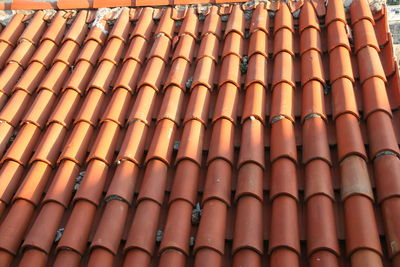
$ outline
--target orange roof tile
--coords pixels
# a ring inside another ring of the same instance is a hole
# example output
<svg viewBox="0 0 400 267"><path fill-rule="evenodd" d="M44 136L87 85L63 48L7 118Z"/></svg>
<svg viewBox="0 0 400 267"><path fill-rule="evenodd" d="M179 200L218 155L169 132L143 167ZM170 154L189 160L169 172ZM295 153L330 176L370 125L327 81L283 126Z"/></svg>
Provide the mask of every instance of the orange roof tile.
<svg viewBox="0 0 400 267"><path fill-rule="evenodd" d="M398 267L400 262L400 148L400 93L399 70L394 61L385 8L379 11L370 10L367 0L354 0L350 7L344 7L342 0L306 0L302 1L226 4L232 1L211 1L222 5L174 6L156 7L156 5L185 5L193 1L72 1L68 0L48 1L12 0L0 5L1 9L40 9L35 12L15 12L0 31L0 266L273 266L351 266ZM95 9L101 7L119 7L114 9Z"/></svg>

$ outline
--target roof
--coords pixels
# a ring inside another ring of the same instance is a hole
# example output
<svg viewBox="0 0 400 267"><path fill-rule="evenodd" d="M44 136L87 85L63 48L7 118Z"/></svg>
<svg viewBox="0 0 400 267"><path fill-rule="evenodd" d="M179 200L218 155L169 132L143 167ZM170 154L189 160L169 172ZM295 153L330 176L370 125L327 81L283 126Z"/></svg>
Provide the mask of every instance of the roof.
<svg viewBox="0 0 400 267"><path fill-rule="evenodd" d="M400 124L400 92L398 67L394 62L385 6L372 12L366 0L355 0L348 8L339 0L329 0L327 8L321 1L283 2L198 7L126 8L53 12L15 13L0 34L0 266L262 266L351 266L400 266L400 162L399 158Z"/></svg>

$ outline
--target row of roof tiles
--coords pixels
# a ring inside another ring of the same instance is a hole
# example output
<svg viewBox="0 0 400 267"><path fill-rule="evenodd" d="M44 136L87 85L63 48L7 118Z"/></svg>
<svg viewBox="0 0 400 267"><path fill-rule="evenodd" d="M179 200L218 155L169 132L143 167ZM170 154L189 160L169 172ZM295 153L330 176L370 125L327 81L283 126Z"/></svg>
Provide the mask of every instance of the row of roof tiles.
<svg viewBox="0 0 400 267"><path fill-rule="evenodd" d="M40 1L34 0L7 0L0 3L0 10L33 10L56 9L78 9L101 8L124 7L138 7L149 6L153 7L160 6L173 6L196 5L200 6L205 5L219 4L242 3L246 2L246 6L255 6L255 1L235 0L156 0L111 0L83 0L79 1L71 0L44 0ZM278 1L269 1L265 1L268 9L273 9L277 10L277 5ZM298 6L299 4L304 2L303 0L289 1L291 6ZM324 4L324 2L320 0L312 0L320 9Z"/></svg>
<svg viewBox="0 0 400 267"><path fill-rule="evenodd" d="M17 13L0 35L0 43L8 53L2 54L0 130L2 161L0 173L0 263L4 265L34 266L79 266L81 261L90 266L145 266L156 260L161 266L184 266L190 255L195 266L219 266L224 262L260 266L265 252L271 266L299 266L303 253L300 242L303 235L307 243L306 257L310 266L338 266L345 256L353 266L382 266L391 261L395 267L399 260L398 238L399 172L398 145L392 119L399 104L398 68L392 62L385 9L373 16L366 1L355 1L347 15L354 34L354 42L349 42L349 27L341 1L329 1L324 25L320 23L316 6L307 1L303 4L299 20L294 20L287 4L280 4L274 19L270 18L264 4L258 4L248 21L239 5L231 5L228 21L224 22L214 5L201 23L192 7L188 9L180 26L173 20L173 8L163 9L156 27L153 8L144 8L134 17L130 9L123 10L114 25L97 19L89 32L87 11L79 12L67 30L70 20L64 11L58 12L47 27L43 11L36 12L25 28L23 15ZM372 161L376 187L388 249L382 250L378 227L375 217L375 203L367 159ZM336 200L343 206L346 252L341 250L337 233ZM331 166L340 174L340 197L335 196ZM300 230L300 206L305 206L307 231ZM234 233L227 238L226 228L234 211ZM299 186L300 165L304 172L304 186ZM362 135L359 120L366 123L366 139ZM226 250L227 239L233 239L230 254ZM333 128L337 130L333 143L328 140ZM204 182L200 199L198 193L201 176ZM332 101L332 111L327 113L327 99ZM263 219L269 227L267 238L264 233ZM269 185L265 185L265 174L269 173ZM328 45L325 49L321 45L327 37ZM62 236L53 243L57 231ZM365 148L365 142L369 144L369 155ZM270 210L266 218L266 201ZM388 50L381 58L378 52ZM129 22L136 17L135 27ZM140 179L140 189L134 189ZM167 184L172 174L172 185Z"/></svg>

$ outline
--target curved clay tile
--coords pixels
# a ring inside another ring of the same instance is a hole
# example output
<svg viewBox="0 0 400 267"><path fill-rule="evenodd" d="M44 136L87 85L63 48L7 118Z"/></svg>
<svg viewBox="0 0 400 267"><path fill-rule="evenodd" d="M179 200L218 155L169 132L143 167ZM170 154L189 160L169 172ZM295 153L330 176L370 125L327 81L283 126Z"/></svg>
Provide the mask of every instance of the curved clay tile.
<svg viewBox="0 0 400 267"><path fill-rule="evenodd" d="M0 67L3 69L7 59L8 59L8 56L12 53L13 49L14 48L5 42L0 42ZM8 78L9 80L9 77Z"/></svg>
<svg viewBox="0 0 400 267"><path fill-rule="evenodd" d="M91 39L86 42L85 42L84 46L81 50L75 62L76 66L77 69L79 67L78 63L81 61L85 61L89 63L94 66L97 62L98 58L99 58L102 47L98 42ZM72 74L70 80L75 75L73 74ZM81 81L83 77L79 77ZM90 79L91 74L90 76L86 79Z"/></svg>
<svg viewBox="0 0 400 267"><path fill-rule="evenodd" d="M295 135L293 122L285 118L276 121L272 123L271 136L271 142L275 144L274 146L271 146L271 150L270 154L272 162L280 158L285 157L289 158L295 162L297 162L297 152L295 140Z"/></svg>
<svg viewBox="0 0 400 267"><path fill-rule="evenodd" d="M204 249L204 253L209 249L214 251L220 254L224 254L224 249L225 231L227 215L227 207L225 203L217 199L211 199L204 203L203 210L202 219L198 231L194 251L196 254L196 260L204 258L207 255L198 255Z"/></svg>
<svg viewBox="0 0 400 267"><path fill-rule="evenodd" d="M315 50L320 53L322 54L323 50L323 48L321 42L320 32L317 29L313 28L306 28L302 33L300 39L300 50L299 52L301 57L305 52L306 52L310 50Z"/></svg>
<svg viewBox="0 0 400 267"><path fill-rule="evenodd" d="M193 7L189 7L191 8L188 8L187 12L179 31L178 36L181 37L186 34L190 35L191 36L195 39L197 39L198 34L199 30L198 31L199 24L198 19L195 13L195 11Z"/></svg>
<svg viewBox="0 0 400 267"><path fill-rule="evenodd" d="M358 118L360 117L358 111L355 94L353 87L352 81L346 78L342 78L344 79L339 79L335 81L332 85L332 91L333 111L333 115L334 119L335 119L344 113L349 113L353 115Z"/></svg>
<svg viewBox="0 0 400 267"><path fill-rule="evenodd" d="M330 81L332 84L337 80L341 78L346 78L353 82L354 84L354 77L352 65L349 52L345 47L339 46L335 48L329 53L330 59L330 65L329 63L330 69Z"/></svg>
<svg viewBox="0 0 400 267"><path fill-rule="evenodd" d="M341 161L350 155L358 155L366 160L367 158L363 140L359 126L359 121L354 115L346 113L336 118L336 135L338 146L338 155L339 161Z"/></svg>
<svg viewBox="0 0 400 267"><path fill-rule="evenodd" d="M381 62L383 66L385 73L386 77L391 76L395 73L396 69L396 61L394 58L393 51L393 46L392 41L389 41L381 50L380 54Z"/></svg>
<svg viewBox="0 0 400 267"><path fill-rule="evenodd" d="M125 261L129 261L131 257L139 263L143 260L150 261L153 250L155 245L155 241L158 224L158 219L161 209L159 204L151 200L144 199L138 204L134 218L129 233L127 237L127 241L125 247L126 255ZM144 255L139 254L134 251L141 251ZM143 233L148 233L144 236Z"/></svg>
<svg viewBox="0 0 400 267"><path fill-rule="evenodd" d="M59 165L59 167L53 178L52 182L43 201L44 205L48 203L51 207L52 203L57 203L60 207L55 207L56 210L65 209L69 204L72 197L71 193L75 185L75 179L79 174L79 166L75 163L69 160L63 160ZM39 216L39 221L35 222L35 227L32 228L33 233L42 229L41 231L46 230L41 228L40 220L42 220L41 216ZM51 222L51 221L47 223L54 225L52 229L55 229L60 225L56 222ZM51 248L51 244L47 243L48 250ZM43 216L47 216L45 213ZM34 229L37 227L39 229ZM49 208L50 210L53 208Z"/></svg>
<svg viewBox="0 0 400 267"><path fill-rule="evenodd" d="M253 116L263 123L264 123L265 119L266 107L266 94L264 86L259 83L251 83L246 89L246 93L244 107L243 105L242 123Z"/></svg>
<svg viewBox="0 0 400 267"><path fill-rule="evenodd" d="M183 100L184 95L182 89L174 85L170 85L170 86L166 88L164 95L163 102L160 108L157 120L159 122L164 119L166 119L170 120L176 124L178 127L182 119L181 118L180 111L181 111ZM174 102L174 105L169 104ZM181 60L183 61L187 63L185 60Z"/></svg>
<svg viewBox="0 0 400 267"><path fill-rule="evenodd" d="M156 36L160 34L164 34L167 37L172 40L174 29L175 23L171 16L172 10L171 8L167 8L163 10L163 13L158 26L154 33Z"/></svg>
<svg viewBox="0 0 400 267"><path fill-rule="evenodd" d="M379 46L381 47L388 43L390 40L388 33L389 33L388 23L387 16L387 12L385 8L382 8L383 13L384 11L383 17L382 17L377 20L375 20L375 24L374 27L375 33Z"/></svg>
<svg viewBox="0 0 400 267"><path fill-rule="evenodd" d="M68 62L68 64L67 65L65 61L57 60L44 78L40 83L38 86L37 91L44 89L48 90L56 94L58 94L61 90L69 74L69 66L73 62ZM75 55L76 57L76 52ZM60 55L63 56L65 55Z"/></svg>
<svg viewBox="0 0 400 267"><path fill-rule="evenodd" d="M84 44L85 43L91 40L98 42L100 45L104 45L108 33L109 27L106 21L105 20L101 20L95 26L91 27L91 29L84 40Z"/></svg>
<svg viewBox="0 0 400 267"><path fill-rule="evenodd" d="M213 6L210 8L210 12L207 16L204 22L201 35L203 39L206 34L210 33L216 36L220 39L221 37L222 26L221 25L221 18L218 14L218 8L217 6Z"/></svg>
<svg viewBox="0 0 400 267"><path fill-rule="evenodd" d="M6 218L2 222L0 228L0 232L3 233L0 238L0 246L4 252L0 256L1 262L7 265L11 264L12 256L16 254L21 241L25 230L34 211L34 205L26 200L20 199L15 201L12 207L9 211Z"/></svg>
<svg viewBox="0 0 400 267"><path fill-rule="evenodd" d="M384 218L388 218L388 216L397 216L394 218L399 218L397 217L398 215L399 199L400 198L396 197L395 198L391 198L384 202L383 201L382 207L382 211ZM384 220L384 226L387 231L388 231L387 238L389 242L397 242L398 236L396 233L396 229L397 230L399 225L397 220L392 222L388 220ZM399 254L399 249L396 247L389 249L389 255L393 255L393 264L397 264L399 261L398 262Z"/></svg>
<svg viewBox="0 0 400 267"><path fill-rule="evenodd" d="M152 142L149 148L148 154L147 155L145 161L147 163L153 159L156 159L164 163L169 166L171 165L171 161L172 149L174 145L174 135L176 134L176 130L177 126L172 120L168 119L163 119L158 122L153 138L155 138L156 142ZM166 138L160 138L164 136Z"/></svg>
<svg viewBox="0 0 400 267"><path fill-rule="evenodd" d="M41 196L44 189L46 183L51 176L51 167L46 163L42 161L36 161L31 167L25 178L24 182L20 186L14 196L13 201L20 200L25 200L31 203L36 206L40 203Z"/></svg>
<svg viewBox="0 0 400 267"><path fill-rule="evenodd" d="M236 32L231 33L225 37L223 50L221 56L222 60L228 55L235 55L241 58L243 53L243 45L244 41L242 36Z"/></svg>
<svg viewBox="0 0 400 267"><path fill-rule="evenodd" d="M0 36L0 40L12 46L16 45L17 41L24 30L25 26L23 22L24 16L22 13L16 13L12 18L5 28L1 31Z"/></svg>
<svg viewBox="0 0 400 267"><path fill-rule="evenodd" d="M328 52L330 52L334 49L340 46L342 46L346 48L350 51L351 51L348 33L346 29L346 24L341 21L333 21L328 27L327 32Z"/></svg>
<svg viewBox="0 0 400 267"><path fill-rule="evenodd" d="M331 23L336 21L340 21L346 24L346 18L343 1L339 0L330 0L327 5L327 9L326 13L325 22L328 26L328 29Z"/></svg>
<svg viewBox="0 0 400 267"><path fill-rule="evenodd" d="M294 49L293 34L288 28L283 28L281 29L275 33L274 40L274 45L273 54L275 57L278 53L282 52L286 52L293 56L295 55Z"/></svg>
<svg viewBox="0 0 400 267"><path fill-rule="evenodd" d="M237 201L240 197L245 196L251 196L258 199L259 201L263 201L263 186L264 180L263 182L264 171L262 167L256 163L249 162L244 164L243 164L239 170L237 183L236 188L235 200Z"/></svg>
<svg viewBox="0 0 400 267"><path fill-rule="evenodd" d="M131 95L129 91L123 88L120 88L115 90L111 99L108 104L106 109L101 119L101 123L108 121L112 121L116 123L120 126L123 126L125 122L125 115L127 110L130 103Z"/></svg>
<svg viewBox="0 0 400 267"><path fill-rule="evenodd" d="M295 253L297 259L293 261L291 266L298 266L298 255L300 251L300 243L298 239L299 231L297 209L297 201L293 197L286 195L281 195L275 199L272 203L271 212L272 215L270 228L274 230L270 232L270 241L269 250L272 255L270 256L274 258L274 251L278 251L282 248L282 253L285 252L283 255L277 256L277 260L291 261L291 257L284 255L286 254L290 254L289 250L290 251ZM271 265L276 266L280 265L273 265L273 260L271 257Z"/></svg>
<svg viewBox="0 0 400 267"><path fill-rule="evenodd" d="M399 156L400 153L397 140L394 133L393 126L391 122L391 118L386 112L378 111L373 113L369 116L367 120L367 124L369 144L369 150L371 158L375 158L380 152L387 151L391 151Z"/></svg>
<svg viewBox="0 0 400 267"><path fill-rule="evenodd" d="M36 126L32 124L25 124L18 135L16 139L4 155L1 161L3 163L8 160L12 160L17 162L22 165L26 166L31 155L31 152L34 146L35 146L40 134L40 129Z"/></svg>
<svg viewBox="0 0 400 267"><path fill-rule="evenodd" d="M105 208L102 218L100 219L100 223L97 229L90 246L92 249L96 250L96 247L100 247L104 248L110 252L115 255L118 251L120 240L119 238L124 230L124 224L129 208L128 202L120 201L109 201ZM91 260L95 258L93 255L96 252L92 251L92 255Z"/></svg>
<svg viewBox="0 0 400 267"><path fill-rule="evenodd" d="M53 107L53 110L48 119L47 124L48 125L53 122L56 122L62 125L67 128L69 127L73 118L74 112L78 104L79 100L79 94L74 90L66 90L60 98L59 101L56 106Z"/></svg>
<svg viewBox="0 0 400 267"><path fill-rule="evenodd" d="M218 50L219 41L217 37L213 34L207 34L201 39L203 40L201 43L196 56L196 60L199 61L204 57L208 57L212 59L216 63L218 62L218 58L219 48Z"/></svg>
<svg viewBox="0 0 400 267"><path fill-rule="evenodd" d="M138 86L139 87L147 86L152 88L157 91L158 91L162 81L162 75L152 75L155 73L163 73L165 70L165 63L161 58L157 57L154 57L149 60L148 61L145 69L139 81Z"/></svg>
<svg viewBox="0 0 400 267"><path fill-rule="evenodd" d="M324 160L331 165L331 158L329 148L328 138L327 131L326 122L321 118L314 118L306 119L303 125L303 163L305 164L315 159L320 159Z"/></svg>
<svg viewBox="0 0 400 267"><path fill-rule="evenodd" d="M361 20L353 26L354 40L354 45L355 53L357 53L363 48L367 46L373 47L374 48L379 52L380 50L372 23L370 21L366 20Z"/></svg>
<svg viewBox="0 0 400 267"><path fill-rule="evenodd" d="M271 171L271 178L270 197L273 202L281 197L289 197L297 201L298 199L298 186L296 165L291 158L283 157L278 159L273 163ZM295 235L293 238L296 239Z"/></svg>
<svg viewBox="0 0 400 267"><path fill-rule="evenodd" d="M381 256L381 246L379 240L379 235L377 231L376 220L366 220L361 224L351 223L360 218L374 218L374 209L372 204L371 199L359 195L355 195L350 197L346 201L346 205L344 205L344 215L346 219L349 223L345 224L346 228L347 242L347 251L348 255L353 255L351 254L356 253L357 250L361 251L366 250L370 253L376 253ZM377 259L375 266L380 266L381 258ZM369 235L365 235L364 233L370 233Z"/></svg>
<svg viewBox="0 0 400 267"><path fill-rule="evenodd" d="M139 74L141 69L141 65L136 60L130 59L126 59L128 60L124 61L123 65L116 80L115 81L114 86L115 90L121 88L127 90L132 93L136 87L137 82Z"/></svg>
<svg viewBox="0 0 400 267"><path fill-rule="evenodd" d="M103 103L105 98L104 93L104 92L96 88L92 88L94 89L89 90L85 99L84 100L83 105L79 112L76 116L74 123L76 124L81 121L86 122L93 126L96 126L98 122L100 114L99 113L101 108L101 104Z"/></svg>
<svg viewBox="0 0 400 267"><path fill-rule="evenodd" d="M386 93L385 82L378 78L371 78L366 81L362 87L363 105L364 117L367 118L371 114L377 111L383 111L387 113L392 118L392 114L387 94Z"/></svg>
<svg viewBox="0 0 400 267"><path fill-rule="evenodd" d="M223 60L221 64L221 68L219 80L219 86L223 86L226 84L233 84L235 87L240 88L241 75L240 66L240 58L236 55L232 54L228 54Z"/></svg>
<svg viewBox="0 0 400 267"><path fill-rule="evenodd" d="M210 149L208 155L207 162L209 163L214 160L221 158L227 161L232 164L234 159L234 126L233 122L225 118L222 118L214 122L213 127L213 131L210 143Z"/></svg>
<svg viewBox="0 0 400 267"><path fill-rule="evenodd" d="M27 41L31 43L36 46L39 44L39 41L46 29L46 23L44 19L44 15L45 15L43 11L36 11L34 15L28 26L27 26L23 32L20 36L18 40L19 44L23 40Z"/></svg>
<svg viewBox="0 0 400 267"><path fill-rule="evenodd" d="M138 120L141 121L147 125L150 125L152 117L152 111L155 104L156 91L152 88L148 86L144 86L140 88L138 93L136 97L136 100L131 110L130 114L128 118L128 123Z"/></svg>
<svg viewBox="0 0 400 267"><path fill-rule="evenodd" d="M182 92L186 91L186 83L187 83L190 70L190 62L183 58L179 57L180 58L175 59L172 64L164 86L166 92L170 88L179 88Z"/></svg>
<svg viewBox="0 0 400 267"><path fill-rule="evenodd" d="M33 94L35 89L36 89L40 82L44 77L46 72L46 69L44 65L38 62L32 62L21 77L19 81L15 85L13 91L14 92L18 90L21 90L29 94L29 95Z"/></svg>
<svg viewBox="0 0 400 267"><path fill-rule="evenodd" d="M311 2L315 9L316 13L319 16L317 17L321 17L325 16L326 12L326 5L325 1L321 0L311 0Z"/></svg>
<svg viewBox="0 0 400 267"><path fill-rule="evenodd" d="M123 45L123 41L122 41L118 38L112 38L112 39L108 41L108 43L99 59L99 63L100 63L105 60L109 61L115 65L119 63L122 53L124 47Z"/></svg>
<svg viewBox="0 0 400 267"><path fill-rule="evenodd" d="M78 44L84 43L83 42L85 37L88 30L87 24L86 23L86 19L88 12L85 10L80 10L69 29L63 38L62 43L67 42L65 41L70 40Z"/></svg>
<svg viewBox="0 0 400 267"><path fill-rule="evenodd" d="M253 16L258 19L253 19L250 25L250 33L253 34L257 32L259 30L264 32L269 35L269 22L270 18L268 14L268 10L265 8L265 4L263 3L259 3L261 4L258 4L254 11Z"/></svg>
<svg viewBox="0 0 400 267"><path fill-rule="evenodd" d="M340 253L336 233L336 224L334 207L332 199L324 195L316 195L307 201L307 215L308 225L307 223L308 234L307 238L309 242L308 247L308 253L314 255L318 254L318 251L325 251L330 254L333 254L334 258L328 255L321 255L321 261L331 262L331 266L338 266L338 261L337 257Z"/></svg>
<svg viewBox="0 0 400 267"><path fill-rule="evenodd" d="M185 125L182 135L180 146L178 153L176 157L176 163L182 160L187 159L191 160L201 166L202 160L202 151L204 135L204 125L200 121L196 120L189 120Z"/></svg>
<svg viewBox="0 0 400 267"><path fill-rule="evenodd" d="M236 108L238 104L239 92L238 88L230 83L226 83L220 87L217 99L214 110L213 121L214 123L220 119L226 119L234 123L236 122L237 112L237 108Z"/></svg>
<svg viewBox="0 0 400 267"><path fill-rule="evenodd" d="M114 200L128 202L126 203L131 204L133 200L133 196L136 183L138 176L139 170L138 165L128 160L121 160L118 164L118 166L115 171L114 176L106 194L105 199L110 200L108 201Z"/></svg>
<svg viewBox="0 0 400 267"><path fill-rule="evenodd" d="M302 99L302 106L301 111L302 109L301 117L303 122L308 117L314 114L319 115L322 119L327 120L324 97L324 87L319 81L313 80L303 86Z"/></svg>
<svg viewBox="0 0 400 267"><path fill-rule="evenodd" d="M199 85L207 87L210 90L212 90L214 86L214 80L216 79L212 73L215 73L215 62L209 57L204 57L199 60L197 64L196 69L193 75L192 88Z"/></svg>
<svg viewBox="0 0 400 267"><path fill-rule="evenodd" d="M114 154L114 148L117 141L117 137L119 133L119 125L113 121L105 121L101 124L101 128L98 134L95 142L94 142L92 150L86 160L88 162L92 160L99 160L107 164L111 164Z"/></svg>
<svg viewBox="0 0 400 267"><path fill-rule="evenodd" d="M321 195L325 196L329 198L333 201L335 198L332 182L332 172L331 167L328 162L321 159L317 159L311 161L306 165L304 170L305 188L305 197L307 200L312 198L314 196Z"/></svg>
<svg viewBox="0 0 400 267"><path fill-rule="evenodd" d="M292 32L294 33L294 24L292 15L287 5L282 3L281 4L278 11L276 13L274 20L274 34L276 34L276 32L283 28L287 28Z"/></svg>
<svg viewBox="0 0 400 267"><path fill-rule="evenodd" d="M53 167L55 166L56 161L57 157L60 152L62 143L64 139L66 132L65 128L61 125L57 123L52 123L48 128L45 134L42 138L42 141L38 145L38 147L31 159L30 162L40 161L44 162Z"/></svg>
<svg viewBox="0 0 400 267"><path fill-rule="evenodd" d="M162 254L165 250L169 250L173 249L185 254L185 256L189 256L189 245L190 239L186 237L190 236L191 228L191 224L192 210L193 208L190 202L184 201L175 201L170 204L167 222L164 229L165 233L161 244L159 253Z"/></svg>
<svg viewBox="0 0 400 267"><path fill-rule="evenodd" d="M117 161L129 160L137 165L141 165L143 159L143 155L145 143L145 137L148 131L148 126L141 121L135 121L130 123L125 135L125 138L123 142L116 160Z"/></svg>
<svg viewBox="0 0 400 267"><path fill-rule="evenodd" d="M90 233L91 223L95 217L96 207L93 203L83 200L78 200L75 204L72 212L69 218L62 237L57 246L57 252L56 261L62 261L67 260L66 258L74 257L79 257L84 253L86 246L86 242L82 242L88 239Z"/></svg>
<svg viewBox="0 0 400 267"><path fill-rule="evenodd" d="M345 158L340 164L341 182L341 197L343 201L350 197L357 195L361 195L366 197L374 201L374 198L370 182L369 174L365 160L358 156L353 155Z"/></svg>
<svg viewBox="0 0 400 267"><path fill-rule="evenodd" d="M16 127L25 110L24 110L28 105L30 102L30 98L26 91L20 90L15 91L7 103L0 112L0 118L4 123L1 124L8 124L12 126L12 127Z"/></svg>
<svg viewBox="0 0 400 267"><path fill-rule="evenodd" d="M233 244L233 253L237 253L241 249L249 248L254 249L256 253L261 254L263 253L262 222L262 202L258 199L251 196L242 196L239 200L236 209L235 231L234 235ZM250 224L249 222L255 222Z"/></svg>
<svg viewBox="0 0 400 267"><path fill-rule="evenodd" d="M103 189L107 176L107 164L101 160L97 159L93 159L88 165L86 171L79 188L73 198L73 202L75 205L74 210L77 209L76 204L82 202L85 204L79 204L86 206L90 210L89 206L98 206L101 201L101 196ZM68 243L71 242L71 244L76 244L84 250L85 249L85 245L82 240L67 240L70 238L66 235L65 245L68 246ZM81 228L86 228L90 226L89 220L88 223L83 223ZM76 229L71 228L71 235L77 234L74 230ZM69 220L73 224L73 220ZM84 231L86 229L81 229Z"/></svg>
<svg viewBox="0 0 400 267"><path fill-rule="evenodd" d="M257 30L251 34L249 42L248 56L250 59L253 55L258 54L260 54L265 57L267 58L269 53L268 46L268 35L264 32L260 30Z"/></svg>
<svg viewBox="0 0 400 267"><path fill-rule="evenodd" d="M293 87L285 83L280 83L273 89L272 96L273 100L271 104L270 115L270 122L276 119L280 116L282 116L288 119L292 122L294 122L294 91Z"/></svg>
<svg viewBox="0 0 400 267"><path fill-rule="evenodd" d="M40 42L42 42L46 40L49 40L53 42L57 45L60 45L63 36L66 29L66 26L67 20L64 15L65 15L65 11L58 11L54 16L51 21L50 25L42 36Z"/></svg>
<svg viewBox="0 0 400 267"><path fill-rule="evenodd" d="M243 39L245 32L245 20L243 12L239 5L235 5L232 9L227 22L224 34L225 38L231 33L235 32L238 33Z"/></svg>
<svg viewBox="0 0 400 267"><path fill-rule="evenodd" d="M23 41L19 42L17 47L15 48L13 52L7 60L7 64L14 62L18 64L23 68L26 68L29 61L33 54L35 50L35 46L30 42L24 39Z"/></svg>
<svg viewBox="0 0 400 267"><path fill-rule="evenodd" d="M87 150L87 147L93 133L93 126L85 121L79 121L74 127L70 136L66 143L65 148L61 153L60 157L58 159L58 163L60 163L64 160L68 160L80 165L83 165Z"/></svg>
<svg viewBox="0 0 400 267"><path fill-rule="evenodd" d="M184 119L184 124L192 120L197 120L203 124L204 126L207 125L208 118L209 112L210 97L210 93L208 88L202 85L198 85L193 88L191 92L191 96L187 105L186 112Z"/></svg>
<svg viewBox="0 0 400 267"><path fill-rule="evenodd" d="M202 200L203 204L209 202L207 201L215 199L219 201L217 202L222 202L225 206L230 204L230 192L232 176L231 164L226 160L222 158L217 158L208 164L207 175L205 184L204 189L204 194Z"/></svg>
<svg viewBox="0 0 400 267"><path fill-rule="evenodd" d="M252 162L258 164L263 168L265 159L264 158L264 144L263 146L264 138L264 127L262 123L258 120L254 119L250 119L243 122L242 127L242 135L241 144L243 144L241 151L239 156L238 163L237 162L239 169L244 163Z"/></svg>
<svg viewBox="0 0 400 267"><path fill-rule="evenodd" d="M320 30L318 18L313 6L312 5L310 1L305 1L301 9L299 20L299 29L300 35L305 29L310 28L314 28L318 30Z"/></svg>
<svg viewBox="0 0 400 267"><path fill-rule="evenodd" d="M47 90L41 90L35 99L35 100L31 105L31 107L27 111L24 117L21 122L21 124L23 124L27 122L31 123L41 128L42 128L46 125L46 121L53 107L56 98L55 96L51 91Z"/></svg>
<svg viewBox="0 0 400 267"><path fill-rule="evenodd" d="M184 35L180 37L180 38L174 53L172 57L172 61L174 61L179 58L185 59L186 61L191 62L193 59L193 57L195 49L195 40L192 36L188 35Z"/></svg>
<svg viewBox="0 0 400 267"><path fill-rule="evenodd" d="M194 206L197 199L197 185L199 178L200 170L199 165L194 162L195 161L189 160L184 159L177 164L175 177L170 197L169 203L172 203L173 201L180 200L186 201L190 203ZM192 175L192 179L186 179L186 174L190 172Z"/></svg>
<svg viewBox="0 0 400 267"><path fill-rule="evenodd" d="M152 21L153 23L153 9L150 7L146 7L141 11L140 16L130 36L131 40L132 39L137 36L139 36L145 39L145 40L149 40L151 35L151 33L153 26Z"/></svg>
<svg viewBox="0 0 400 267"><path fill-rule="evenodd" d="M375 180L377 191L377 199L378 203L381 203L387 199L392 198L396 198L400 196L400 184L397 178L400 170L399 159L393 153L388 155L384 155L377 157L374 161L374 168Z"/></svg>
<svg viewBox="0 0 400 267"><path fill-rule="evenodd" d="M294 63L292 57L289 53L285 52L281 52L275 56L274 63L274 67L272 84L273 88L277 86L280 83L286 83L294 87L295 85Z"/></svg>
<svg viewBox="0 0 400 267"><path fill-rule="evenodd" d="M33 247L38 250L46 252L47 254L50 253L51 247L54 240L54 233L60 224L65 207L55 202L51 201L41 209L37 219L28 234L27 234L22 247L27 249L29 251L28 247ZM30 257L25 253L23 259L26 260Z"/></svg>
<svg viewBox="0 0 400 267"><path fill-rule="evenodd" d="M369 4L367 0L356 0L351 3L350 8L350 14L351 22L353 26L358 22L364 19L368 20L373 24L375 23L372 14Z"/></svg>
<svg viewBox="0 0 400 267"><path fill-rule="evenodd" d="M0 90L3 94L2 98L4 102L10 94L14 86L20 77L23 72L23 68L18 63L14 62L9 62L0 74ZM3 108L6 105L6 101L1 107Z"/></svg>
<svg viewBox="0 0 400 267"><path fill-rule="evenodd" d="M10 160L3 163L3 166L0 173L1 180L0 181L0 194L1 204L0 216L2 217L7 204L9 204L12 198L20 183L20 179L22 176L24 167L20 164L14 161Z"/></svg>
<svg viewBox="0 0 400 267"><path fill-rule="evenodd" d="M301 83L303 86L309 82L315 80L320 82L325 85L325 76L324 69L322 63L322 59L320 53L315 50L310 50L302 54L301 59Z"/></svg>
<svg viewBox="0 0 400 267"><path fill-rule="evenodd" d="M126 42L129 33L131 29L131 25L129 21L129 9L125 8L124 7L120 14L108 36L108 40L112 40L110 39L115 38L122 40L120 41Z"/></svg>
<svg viewBox="0 0 400 267"><path fill-rule="evenodd" d="M167 63L170 55L171 47L171 41L168 37L164 35L159 35L161 36L156 36L156 38L152 47L148 54L147 58L150 59L154 57L157 57Z"/></svg>

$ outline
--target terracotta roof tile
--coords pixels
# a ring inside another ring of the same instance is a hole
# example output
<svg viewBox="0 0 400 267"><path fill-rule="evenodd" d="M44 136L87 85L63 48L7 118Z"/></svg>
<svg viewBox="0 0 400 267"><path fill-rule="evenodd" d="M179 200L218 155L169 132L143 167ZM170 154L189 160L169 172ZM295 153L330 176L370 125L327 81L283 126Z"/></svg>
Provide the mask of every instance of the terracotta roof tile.
<svg viewBox="0 0 400 267"><path fill-rule="evenodd" d="M186 1L115 1L84 1L78 4L71 1L34 2L14 0L0 8L45 8L70 9L85 8L89 10L37 11L31 14L15 12L0 33L0 266L7 266L274 266L396 266L400 261L399 239L400 213L399 111L400 101L399 71L393 58L392 41L388 34L386 8L372 12L366 0L354 0L347 11L339 0L317 1L276 2L214 5L155 7L160 4L173 5L190 3ZM152 6L141 8L94 9L105 7Z"/></svg>

